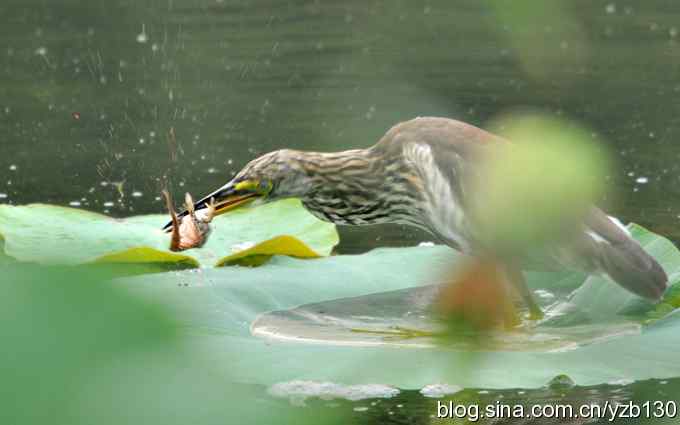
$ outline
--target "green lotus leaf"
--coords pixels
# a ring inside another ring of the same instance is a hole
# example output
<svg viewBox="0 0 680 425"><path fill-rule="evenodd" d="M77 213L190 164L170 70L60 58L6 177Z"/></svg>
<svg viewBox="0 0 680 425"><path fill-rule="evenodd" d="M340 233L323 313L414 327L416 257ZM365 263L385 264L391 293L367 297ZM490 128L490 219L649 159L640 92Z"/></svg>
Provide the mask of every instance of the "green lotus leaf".
<svg viewBox="0 0 680 425"><path fill-rule="evenodd" d="M169 220L167 215L148 215L117 219L85 210L51 205L37 204L22 206L0 205L0 240L4 240L4 254L19 261L46 264L75 265L89 263L170 263L182 267L214 266L235 263L238 259L242 264L249 257L266 259L274 255L289 255L305 258L329 255L339 239L334 225L320 221L307 212L298 200L285 200L253 208L243 208L215 218L212 224L212 232L204 246L177 253L169 250L170 236L160 229Z"/></svg>
<svg viewBox="0 0 680 425"><path fill-rule="evenodd" d="M657 321L644 323L659 307L652 304L637 305L632 311L625 307L633 302L617 285L602 278L573 273L528 272L527 279L547 314L547 319L535 325L528 321L519 331L486 336L496 341L487 347L439 343L428 335L426 306L439 279L461 256L444 246L378 249L362 255L335 256L312 261L277 256L266 267L206 269L203 273L180 272L119 279L118 284L170 306L191 344L216 355L220 364L230 364L235 382L268 386L298 380L339 382L347 385L377 383L410 390L441 382L467 388L535 388L545 385L556 376L568 375L578 386L655 378L663 379L680 376L680 362L676 361L680 346L680 312L672 308L657 312ZM632 224L631 231L649 253L657 258L671 277L670 298L680 289L680 253L665 239ZM674 305L667 298L662 305Z"/></svg>

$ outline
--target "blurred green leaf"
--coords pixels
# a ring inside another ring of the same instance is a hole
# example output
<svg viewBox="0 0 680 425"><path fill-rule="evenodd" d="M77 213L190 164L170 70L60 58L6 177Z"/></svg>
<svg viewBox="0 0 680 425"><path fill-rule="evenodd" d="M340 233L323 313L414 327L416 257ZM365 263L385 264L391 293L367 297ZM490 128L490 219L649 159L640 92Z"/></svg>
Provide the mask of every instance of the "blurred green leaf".
<svg viewBox="0 0 680 425"><path fill-rule="evenodd" d="M152 424L165 425L176 424L287 423L294 424L341 423L337 412L327 411L322 415L315 409L292 409L289 403L269 397L265 387L239 384L232 375L233 364L220 363L221 358L182 339L182 322L174 319L167 308L156 301L133 295L121 285L111 285L108 274L97 269L11 265L2 268L3 278L0 288L0 332L3 348L0 352L0 396L1 400L0 424ZM238 352L238 346L225 346L227 350Z"/></svg>
<svg viewBox="0 0 680 425"><path fill-rule="evenodd" d="M482 236L490 247L505 254L512 254L529 249L540 249L547 243L573 233L582 222L583 217L590 207L605 190L604 182L609 166L608 159L599 146L593 144L589 133L586 129L569 122L538 113L514 113L495 119L491 126L495 132L516 143L501 144L486 157L472 192L472 212L479 228L484 229Z"/></svg>
<svg viewBox="0 0 680 425"><path fill-rule="evenodd" d="M203 247L176 253L169 250L170 236L162 231L161 227L169 220L169 216L151 215L115 219L99 214L78 209L40 204L22 206L0 205L0 237L4 238L4 253L18 260L46 264L60 264L71 265L98 262L121 263L171 263L187 267L222 265L249 255L289 255L301 257L327 256L339 241L334 225L320 221L307 212L298 200L284 200L254 208L243 208L215 218L212 225L213 231ZM281 235L289 236L282 240Z"/></svg>

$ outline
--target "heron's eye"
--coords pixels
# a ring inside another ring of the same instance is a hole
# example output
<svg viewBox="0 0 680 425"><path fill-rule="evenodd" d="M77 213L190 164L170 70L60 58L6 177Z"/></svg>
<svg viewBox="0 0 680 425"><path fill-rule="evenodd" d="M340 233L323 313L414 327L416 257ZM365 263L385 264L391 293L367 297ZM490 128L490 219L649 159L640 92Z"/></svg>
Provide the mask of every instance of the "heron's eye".
<svg viewBox="0 0 680 425"><path fill-rule="evenodd" d="M258 185L258 189L260 192L267 193L271 191L272 187L272 182L268 180L260 180Z"/></svg>

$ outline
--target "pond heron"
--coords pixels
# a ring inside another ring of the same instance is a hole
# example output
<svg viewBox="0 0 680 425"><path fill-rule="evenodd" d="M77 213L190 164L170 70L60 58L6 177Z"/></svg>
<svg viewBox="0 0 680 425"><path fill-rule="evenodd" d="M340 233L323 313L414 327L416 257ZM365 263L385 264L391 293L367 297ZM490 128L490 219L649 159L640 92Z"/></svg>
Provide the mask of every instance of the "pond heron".
<svg viewBox="0 0 680 425"><path fill-rule="evenodd" d="M253 201L265 202L286 198L299 198L304 206L318 218L340 225L366 225L384 223L398 223L412 225L426 230L447 245L472 256L483 256L494 250L483 242L470 210L473 177L480 166L484 152L508 141L474 126L447 118L421 117L395 125L373 147L332 153L307 152L285 149L272 152L251 161L232 180L194 204L196 210L206 208L212 199L218 215ZM659 264L642 249L619 222L592 205L584 213L577 230L546 255L552 263L572 269L607 275L612 280L633 293L651 300L660 300L667 286L667 276ZM497 255L507 278L527 305L533 317L540 317L542 313L526 284L522 271L522 253L512 258Z"/></svg>

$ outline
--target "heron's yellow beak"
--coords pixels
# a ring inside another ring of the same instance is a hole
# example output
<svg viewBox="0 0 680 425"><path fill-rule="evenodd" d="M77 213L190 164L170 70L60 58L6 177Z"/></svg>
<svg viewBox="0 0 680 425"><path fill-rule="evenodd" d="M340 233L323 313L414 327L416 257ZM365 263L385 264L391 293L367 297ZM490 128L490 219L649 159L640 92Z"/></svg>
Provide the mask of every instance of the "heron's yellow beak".
<svg viewBox="0 0 680 425"><path fill-rule="evenodd" d="M213 206L215 210L215 215L219 215L238 208L252 201L261 196L260 194L254 193L249 193L251 194L235 195L224 198L220 200L215 199ZM210 202L208 200L208 205Z"/></svg>
<svg viewBox="0 0 680 425"><path fill-rule="evenodd" d="M259 182L250 180L246 180L235 183L231 182L194 203L194 210L198 211L210 206L214 209L213 216L223 214L227 212L241 207L267 194L266 186L264 191ZM176 216L180 219L188 214L188 211L184 210ZM172 221L164 226L164 230L168 231L172 226Z"/></svg>

